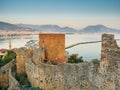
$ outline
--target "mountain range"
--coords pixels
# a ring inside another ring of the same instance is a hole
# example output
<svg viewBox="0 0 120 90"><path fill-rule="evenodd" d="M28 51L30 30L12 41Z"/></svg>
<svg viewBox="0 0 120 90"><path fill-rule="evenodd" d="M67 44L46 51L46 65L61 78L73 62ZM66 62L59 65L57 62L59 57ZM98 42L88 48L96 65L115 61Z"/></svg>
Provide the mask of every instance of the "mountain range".
<svg viewBox="0 0 120 90"><path fill-rule="evenodd" d="M8 30L6 31L14 30L12 31L16 30L20 31L21 30L36 31L47 32L60 32L73 33L77 32L77 33L81 32L79 33L120 33L120 30L107 27L103 25L91 25L86 27L82 29L76 29L69 27L61 27L57 25L37 25L23 24L13 24L4 22L0 22L0 30L5 30L3 31Z"/></svg>
<svg viewBox="0 0 120 90"><path fill-rule="evenodd" d="M26 28L30 28L33 32L33 30L36 31L34 30L39 31L43 31L48 32L46 31L59 32L76 32L77 30L73 28L67 27L61 27L57 25L37 25L23 24L17 24L17 26Z"/></svg>
<svg viewBox="0 0 120 90"><path fill-rule="evenodd" d="M16 25L4 22L0 22L0 30L17 30L22 28Z"/></svg>

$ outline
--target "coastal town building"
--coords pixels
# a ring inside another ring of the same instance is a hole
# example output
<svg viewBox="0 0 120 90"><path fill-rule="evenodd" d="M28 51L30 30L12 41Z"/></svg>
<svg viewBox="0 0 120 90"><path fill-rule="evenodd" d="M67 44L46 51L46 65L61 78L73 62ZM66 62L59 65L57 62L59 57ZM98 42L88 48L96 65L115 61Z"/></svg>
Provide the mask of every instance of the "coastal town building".
<svg viewBox="0 0 120 90"><path fill-rule="evenodd" d="M5 57L7 54L7 49L0 49L0 57L1 59Z"/></svg>

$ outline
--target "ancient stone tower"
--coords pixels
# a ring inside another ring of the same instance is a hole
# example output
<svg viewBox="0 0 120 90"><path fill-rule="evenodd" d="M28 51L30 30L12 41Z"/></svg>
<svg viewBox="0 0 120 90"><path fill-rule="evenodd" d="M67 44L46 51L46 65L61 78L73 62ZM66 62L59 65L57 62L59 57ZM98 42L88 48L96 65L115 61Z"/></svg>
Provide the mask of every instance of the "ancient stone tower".
<svg viewBox="0 0 120 90"><path fill-rule="evenodd" d="M101 59L100 68L102 72L105 72L103 73L110 71L108 72L113 72L115 69L114 65L115 66L116 65L117 67L117 64L120 60L120 49L117 44L115 38L114 40L114 35L110 34L103 34L102 37L102 46L101 55Z"/></svg>
<svg viewBox="0 0 120 90"><path fill-rule="evenodd" d="M20 73L24 73L25 71L25 57L26 53L25 52L25 48L20 48L22 49L19 49L15 51L17 56L16 57L16 64L17 72Z"/></svg>
<svg viewBox="0 0 120 90"><path fill-rule="evenodd" d="M45 50L45 56L46 60L54 60L58 58L60 59L64 59L65 57L65 34L53 34L55 33L49 34L42 33L40 34L39 35L39 44L40 48L44 48Z"/></svg>
<svg viewBox="0 0 120 90"><path fill-rule="evenodd" d="M105 52L109 49L118 49L118 46L115 39L114 40L114 35L110 34L103 34L102 37L102 51L101 55L102 53L101 58L102 60L106 60L107 58L107 52Z"/></svg>

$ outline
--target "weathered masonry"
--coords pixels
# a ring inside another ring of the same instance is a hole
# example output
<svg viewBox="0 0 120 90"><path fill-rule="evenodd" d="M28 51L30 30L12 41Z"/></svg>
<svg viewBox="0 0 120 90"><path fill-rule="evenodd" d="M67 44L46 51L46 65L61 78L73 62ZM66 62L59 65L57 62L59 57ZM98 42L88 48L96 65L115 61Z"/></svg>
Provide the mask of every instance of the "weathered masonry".
<svg viewBox="0 0 120 90"><path fill-rule="evenodd" d="M52 33L50 34L43 33L39 34L39 42L40 48L44 48L45 50L45 59L50 60L54 60L58 58L61 59L65 59L65 34L56 34Z"/></svg>

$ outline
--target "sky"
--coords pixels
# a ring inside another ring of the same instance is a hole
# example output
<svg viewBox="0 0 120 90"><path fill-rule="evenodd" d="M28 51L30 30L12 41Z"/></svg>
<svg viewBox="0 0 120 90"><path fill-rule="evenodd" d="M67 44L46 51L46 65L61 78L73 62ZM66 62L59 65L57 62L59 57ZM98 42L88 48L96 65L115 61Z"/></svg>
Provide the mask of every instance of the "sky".
<svg viewBox="0 0 120 90"><path fill-rule="evenodd" d="M118 29L120 29L120 0L0 0L0 21L7 22L15 24L21 23L26 24L42 25L45 24L54 24L62 26L67 26L75 28L82 28L88 25L92 25L103 24L103 25Z"/></svg>

